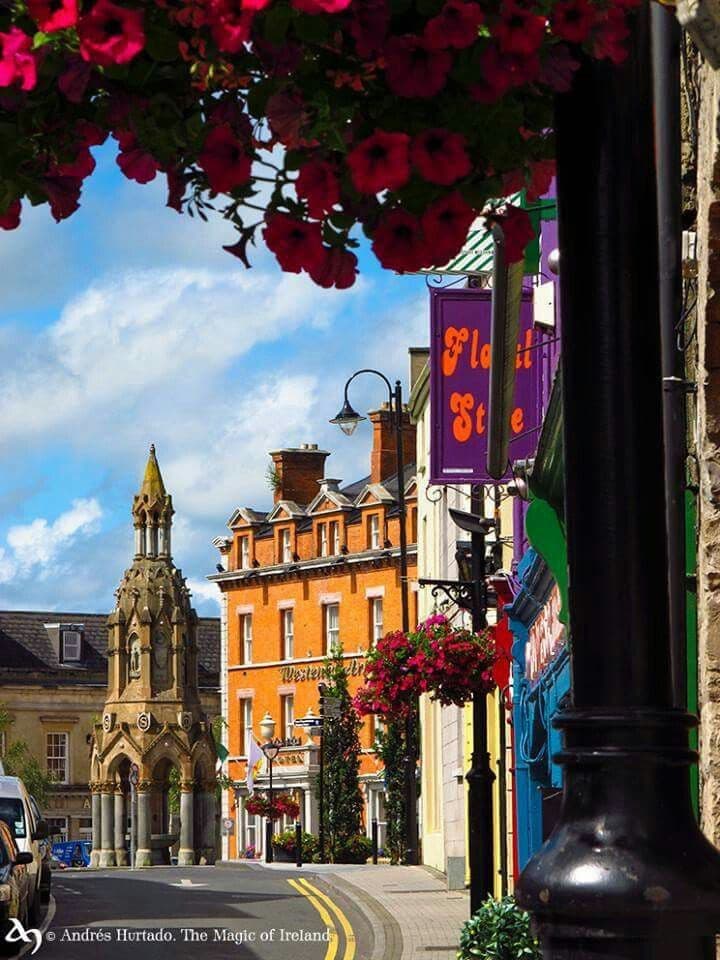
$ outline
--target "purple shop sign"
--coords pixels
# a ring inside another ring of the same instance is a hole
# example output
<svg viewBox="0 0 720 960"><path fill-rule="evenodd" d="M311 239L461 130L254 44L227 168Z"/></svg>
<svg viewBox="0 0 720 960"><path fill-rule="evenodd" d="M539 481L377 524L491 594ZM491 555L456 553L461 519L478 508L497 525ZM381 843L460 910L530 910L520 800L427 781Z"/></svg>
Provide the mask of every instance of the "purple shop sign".
<svg viewBox="0 0 720 960"><path fill-rule="evenodd" d="M488 289L466 288L431 289L431 429L430 484L467 483L498 483L486 472L491 322L491 293ZM533 311L531 291L525 291L521 304L516 362L514 399L510 419L510 461L534 456L541 425L541 365L538 349L540 333L532 327Z"/></svg>

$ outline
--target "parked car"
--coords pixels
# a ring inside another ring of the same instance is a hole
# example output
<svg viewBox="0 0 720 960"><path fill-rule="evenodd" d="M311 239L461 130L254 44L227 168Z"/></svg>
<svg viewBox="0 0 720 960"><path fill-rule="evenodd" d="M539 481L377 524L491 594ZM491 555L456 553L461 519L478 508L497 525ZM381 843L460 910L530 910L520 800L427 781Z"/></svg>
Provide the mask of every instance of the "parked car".
<svg viewBox="0 0 720 960"><path fill-rule="evenodd" d="M0 777L0 819L9 826L19 851L32 854L32 862L28 864L28 871L30 875L31 887L28 913L31 924L37 925L40 918L42 898L41 886L42 878L42 852L40 846L41 842L47 839L48 833L47 823L43 818L37 819L33 810L29 795L23 783L18 777Z"/></svg>
<svg viewBox="0 0 720 960"><path fill-rule="evenodd" d="M13 919L18 919L25 928L29 927L30 899L33 882L30 875L29 868L33 860L33 855L27 851L19 851L12 831L5 821L0 820L0 955L13 955L17 950L17 943L7 943L5 938Z"/></svg>
<svg viewBox="0 0 720 960"><path fill-rule="evenodd" d="M52 839L49 835L40 840L39 844L41 856L41 878L40 883L41 903L46 906L50 901L52 874L51 876ZM42 814L35 798L30 794L30 801L33 813L35 816L36 824L43 820Z"/></svg>

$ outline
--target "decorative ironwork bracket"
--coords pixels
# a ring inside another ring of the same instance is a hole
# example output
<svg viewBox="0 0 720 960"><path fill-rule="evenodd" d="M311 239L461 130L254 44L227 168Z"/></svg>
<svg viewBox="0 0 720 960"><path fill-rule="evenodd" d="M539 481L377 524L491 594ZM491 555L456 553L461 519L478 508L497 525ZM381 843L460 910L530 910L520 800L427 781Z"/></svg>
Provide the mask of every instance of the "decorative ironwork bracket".
<svg viewBox="0 0 720 960"><path fill-rule="evenodd" d="M432 588L431 593L434 599L443 593L449 602L453 603L463 610L471 611L473 606L476 584L472 581L457 580L419 579L417 584L421 587L428 586Z"/></svg>

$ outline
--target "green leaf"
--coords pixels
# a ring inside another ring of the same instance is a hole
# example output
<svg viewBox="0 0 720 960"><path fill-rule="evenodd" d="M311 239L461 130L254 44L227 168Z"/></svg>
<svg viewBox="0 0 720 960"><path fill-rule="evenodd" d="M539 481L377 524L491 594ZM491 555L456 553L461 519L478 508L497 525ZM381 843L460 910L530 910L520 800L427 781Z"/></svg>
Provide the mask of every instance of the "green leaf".
<svg viewBox="0 0 720 960"><path fill-rule="evenodd" d="M293 17L292 11L289 6L276 4L270 8L264 19L263 28L263 32L266 39L271 43L278 46L282 44L286 36Z"/></svg>
<svg viewBox="0 0 720 960"><path fill-rule="evenodd" d="M171 62L177 59L179 54L177 33L151 23L146 32L146 44L145 48L150 57L159 62Z"/></svg>

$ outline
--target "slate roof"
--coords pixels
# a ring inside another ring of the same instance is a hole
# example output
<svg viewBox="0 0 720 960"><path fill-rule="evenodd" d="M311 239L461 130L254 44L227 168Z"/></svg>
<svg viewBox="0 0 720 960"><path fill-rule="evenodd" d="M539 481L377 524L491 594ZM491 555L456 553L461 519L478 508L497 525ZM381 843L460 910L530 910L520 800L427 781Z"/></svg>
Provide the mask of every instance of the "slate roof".
<svg viewBox="0 0 720 960"><path fill-rule="evenodd" d="M85 613L0 611L0 682L49 682L63 684L105 684L107 680L107 615ZM198 623L199 669L199 683L201 687L218 687L220 664L220 618L200 617ZM45 624L83 624L83 659L81 665L59 664Z"/></svg>

